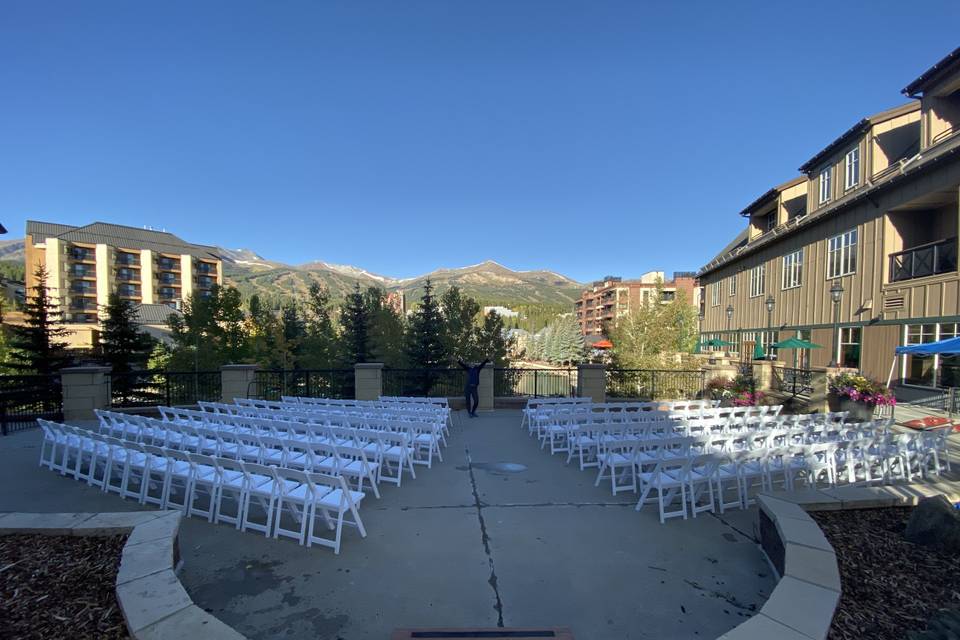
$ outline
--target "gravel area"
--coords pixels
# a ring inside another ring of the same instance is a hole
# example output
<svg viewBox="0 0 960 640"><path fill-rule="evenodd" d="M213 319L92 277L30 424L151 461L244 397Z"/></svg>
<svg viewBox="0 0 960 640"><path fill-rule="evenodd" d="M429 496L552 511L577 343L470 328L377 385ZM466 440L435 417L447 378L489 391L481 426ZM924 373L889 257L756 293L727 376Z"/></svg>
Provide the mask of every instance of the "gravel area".
<svg viewBox="0 0 960 640"><path fill-rule="evenodd" d="M8 640L63 638L109 640L129 637L123 617L115 599L115 582L121 554L127 536L85 537L28 535L0 536L0 637Z"/></svg>
<svg viewBox="0 0 960 640"><path fill-rule="evenodd" d="M841 576L842 596L828 638L832 640L849 640L867 638L874 640L903 640L909 631L925 630L928 621L939 609L960 607L960 559L940 549L915 545L905 540L903 536L912 508L887 508L864 510L811 512L811 517L815 519L836 551Z"/></svg>

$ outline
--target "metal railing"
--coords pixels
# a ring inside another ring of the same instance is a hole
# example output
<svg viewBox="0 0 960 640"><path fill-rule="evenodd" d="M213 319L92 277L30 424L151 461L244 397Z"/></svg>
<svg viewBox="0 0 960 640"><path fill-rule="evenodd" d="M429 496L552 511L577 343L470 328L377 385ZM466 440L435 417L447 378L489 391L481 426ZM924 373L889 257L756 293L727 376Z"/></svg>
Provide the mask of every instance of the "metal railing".
<svg viewBox="0 0 960 640"><path fill-rule="evenodd" d="M903 281L921 277L957 271L957 237L918 246L901 252L890 254L890 282L896 282Z"/></svg>
<svg viewBox="0 0 960 640"><path fill-rule="evenodd" d="M438 369L384 369L382 373L382 386L383 394L387 396L455 397L463 396L466 385L466 370L460 368L452 369L448 368Z"/></svg>
<svg viewBox="0 0 960 640"><path fill-rule="evenodd" d="M652 400L695 399L703 396L705 385L705 372L700 370L661 370L639 369L607 369L606 396L613 398L624 398L644 400Z"/></svg>
<svg viewBox="0 0 960 640"><path fill-rule="evenodd" d="M0 435L7 435L13 432L35 427L37 418L62 421L63 417L62 389L60 375L10 375L0 376Z"/></svg>
<svg viewBox="0 0 960 640"><path fill-rule="evenodd" d="M812 379L812 371L807 369L780 367L773 367L773 385L775 390L795 396L808 396L813 392Z"/></svg>
<svg viewBox="0 0 960 640"><path fill-rule="evenodd" d="M530 369L496 368L494 372L494 397L576 397L578 376L577 369Z"/></svg>
<svg viewBox="0 0 960 640"><path fill-rule="evenodd" d="M200 401L219 401L221 397L221 375L220 371L172 372L147 370L119 373L110 373L111 408L127 408L161 406L184 406L193 405Z"/></svg>
<svg viewBox="0 0 960 640"><path fill-rule="evenodd" d="M252 381L248 386L247 397L268 400L278 400L283 396L319 397L343 399L355 399L355 377L353 369L328 369L326 370L257 370Z"/></svg>

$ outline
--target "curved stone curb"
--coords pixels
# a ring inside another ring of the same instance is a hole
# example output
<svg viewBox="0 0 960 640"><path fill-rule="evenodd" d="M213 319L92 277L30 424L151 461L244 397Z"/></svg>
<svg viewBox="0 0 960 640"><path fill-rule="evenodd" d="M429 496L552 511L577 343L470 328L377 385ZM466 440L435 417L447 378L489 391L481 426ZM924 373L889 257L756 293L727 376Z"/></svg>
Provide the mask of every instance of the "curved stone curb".
<svg viewBox="0 0 960 640"><path fill-rule="evenodd" d="M114 513L0 513L0 535L31 534L83 536L104 536L130 534L123 549L117 577L116 596L131 636L139 640L202 638L206 640L242 640L244 636L195 605L174 572L180 560L178 538L181 515L180 511L139 511Z"/></svg>
<svg viewBox="0 0 960 640"><path fill-rule="evenodd" d="M719 640L742 640L768 638L792 640L821 640L826 638L840 597L841 587L835 552L808 511L859 509L916 505L921 499L936 495L944 495L953 502L960 500L960 484L953 482L866 487L855 486L760 494L757 499L759 510L759 533L763 549L781 578L759 613L722 636Z"/></svg>

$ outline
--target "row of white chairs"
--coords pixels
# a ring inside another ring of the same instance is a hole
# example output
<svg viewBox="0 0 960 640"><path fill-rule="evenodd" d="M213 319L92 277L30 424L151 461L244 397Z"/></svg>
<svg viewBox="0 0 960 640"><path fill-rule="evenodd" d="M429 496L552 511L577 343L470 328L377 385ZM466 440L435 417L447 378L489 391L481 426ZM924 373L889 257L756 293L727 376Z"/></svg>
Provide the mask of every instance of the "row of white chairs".
<svg viewBox="0 0 960 640"><path fill-rule="evenodd" d="M179 408L159 407L163 420L188 423L194 421L226 424L273 425L278 428L291 429L302 434L307 433L319 426L337 426L345 428L374 430L389 433L405 433L410 435L409 443L414 449L413 463L431 468L434 456L442 462L441 445L445 445L444 426L436 421L415 421L355 415L304 413L279 409L273 410L259 409L232 405L210 406L217 403L202 403L199 411Z"/></svg>
<svg viewBox="0 0 960 640"><path fill-rule="evenodd" d="M310 438L293 438L280 432L255 429L238 430L221 425L200 426L155 420L150 418L100 411L99 433L124 440L182 451L301 470L342 476L355 482L358 491L363 491L365 482L380 497L378 485L383 478L399 485L404 467L403 460L395 460L396 474L383 474L384 469L391 469L389 463L391 456L385 456L383 441L372 437L364 439L352 432L330 427Z"/></svg>
<svg viewBox="0 0 960 640"><path fill-rule="evenodd" d="M535 419L543 420L558 413L581 412L588 411L614 413L631 413L649 411L690 411L707 409L719 406L719 402L711 400L689 400L667 401L633 402L613 402L597 403L588 398L530 398L523 411L521 427L528 426L531 421Z"/></svg>
<svg viewBox="0 0 960 640"><path fill-rule="evenodd" d="M38 419L44 435L39 464L112 493L163 509L179 509L189 516L202 516L209 521L233 524L237 529L258 531L269 537L290 537L307 546L318 544L340 551L343 525L356 527L364 538L366 533L358 508L365 494L349 488L342 477L195 453L118 439L78 428ZM329 538L318 535L316 524L319 518L334 534ZM284 526L284 514L293 520L293 527ZM259 514L250 509L255 504L262 508Z"/></svg>

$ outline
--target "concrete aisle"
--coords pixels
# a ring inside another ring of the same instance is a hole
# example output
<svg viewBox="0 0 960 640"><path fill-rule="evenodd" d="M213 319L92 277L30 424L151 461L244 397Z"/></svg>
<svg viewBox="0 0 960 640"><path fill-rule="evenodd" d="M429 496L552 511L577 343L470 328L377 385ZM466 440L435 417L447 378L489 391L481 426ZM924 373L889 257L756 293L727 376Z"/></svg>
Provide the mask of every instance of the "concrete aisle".
<svg viewBox="0 0 960 640"><path fill-rule="evenodd" d="M385 639L393 628L411 626L570 626L579 640L647 638L712 638L733 627L761 606L774 582L752 539L753 510L659 524L655 508L636 513L632 493L613 497L607 486L593 487L594 473L564 466L562 456L551 456L519 429L519 411L496 411L470 421L460 411L442 462L429 469L418 467L416 481L405 477L402 489L383 484L379 501L369 493L361 509L368 538L346 529L340 556L325 548L306 549L289 540L276 541L191 518L184 522L181 539L184 566L181 578L195 602L251 638ZM40 431L33 430L0 439L0 511L126 511L142 507L36 467ZM507 473L490 465L501 461L523 465L523 471Z"/></svg>

